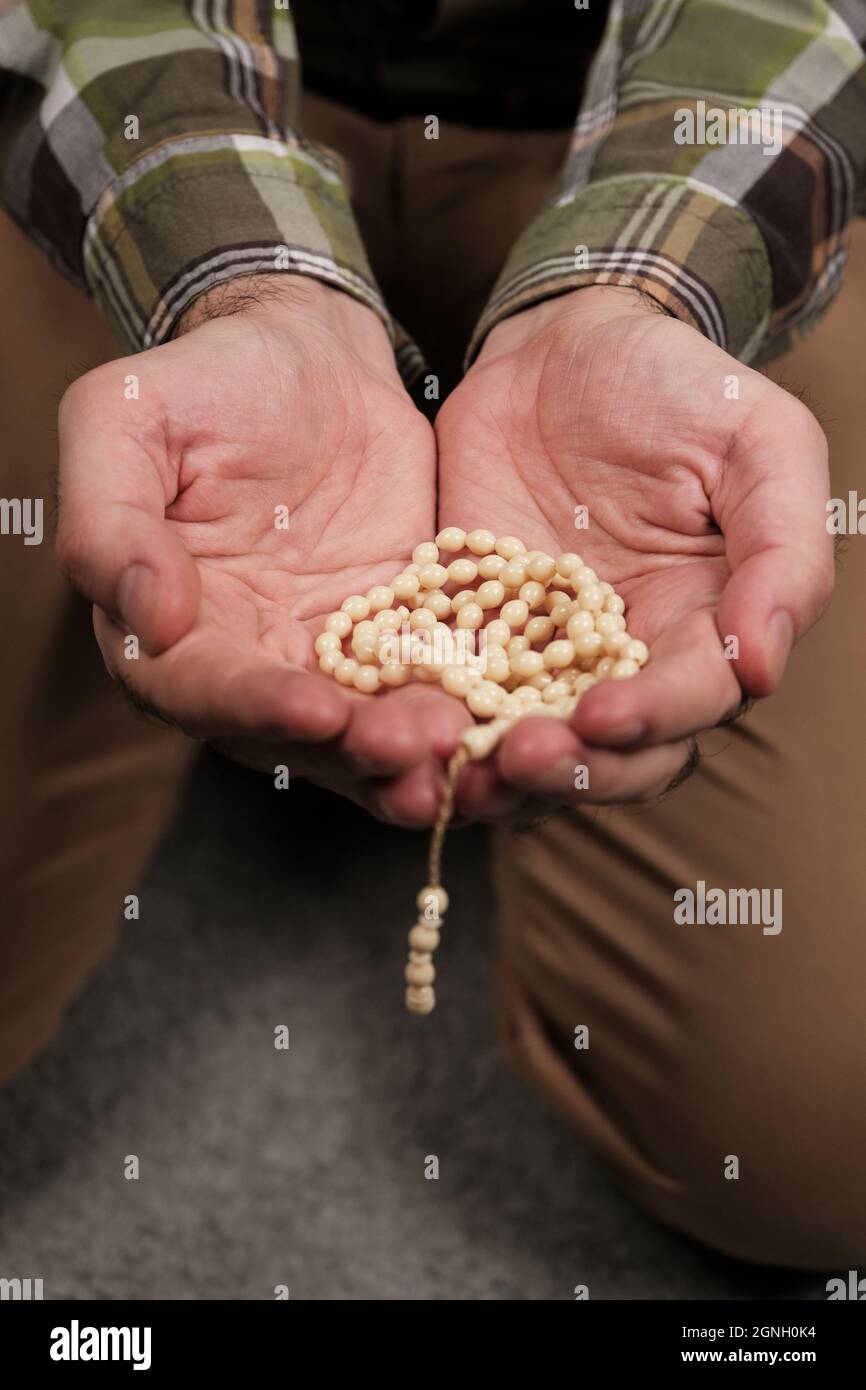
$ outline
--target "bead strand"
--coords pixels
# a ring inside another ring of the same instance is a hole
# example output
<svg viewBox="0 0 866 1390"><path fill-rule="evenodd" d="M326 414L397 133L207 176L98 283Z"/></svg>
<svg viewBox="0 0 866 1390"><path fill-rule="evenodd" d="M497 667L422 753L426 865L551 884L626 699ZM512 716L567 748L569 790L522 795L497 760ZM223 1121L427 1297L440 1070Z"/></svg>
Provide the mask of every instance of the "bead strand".
<svg viewBox="0 0 866 1390"><path fill-rule="evenodd" d="M431 843L427 886L418 895L419 918L409 932L409 956L405 971L407 1009L425 1015L435 1007L433 955L449 898L441 883L441 857L445 832L452 815L460 771L466 761L486 759L517 720L531 716L568 718L585 692L600 681L632 678L649 659L648 647L627 632L624 599L574 552L554 557L540 550L528 550L517 536L496 537L487 529L446 528L414 549L411 560L391 581L345 599L339 610L329 615L314 645L322 672L365 695L416 680L440 683L447 693L464 701L476 721L466 729L449 764L445 790ZM446 642L452 656L455 634L466 642L450 659L438 659ZM469 655L466 650L476 636L483 639L483 651Z"/></svg>

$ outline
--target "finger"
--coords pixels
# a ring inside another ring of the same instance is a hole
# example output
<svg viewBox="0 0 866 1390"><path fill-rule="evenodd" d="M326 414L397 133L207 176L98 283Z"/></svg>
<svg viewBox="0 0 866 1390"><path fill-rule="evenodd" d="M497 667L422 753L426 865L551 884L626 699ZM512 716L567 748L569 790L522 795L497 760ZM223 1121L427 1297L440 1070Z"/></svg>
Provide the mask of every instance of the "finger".
<svg viewBox="0 0 866 1390"><path fill-rule="evenodd" d="M506 736L497 753L497 768L504 779L534 797L563 807L641 801L657 796L667 788L690 758L690 747L684 740L654 748L633 750L624 753L590 747L582 743L569 725L562 721L535 717L519 721Z"/></svg>
<svg viewBox="0 0 866 1390"><path fill-rule="evenodd" d="M446 763L457 747L463 730L475 722L463 702L428 684L419 682L396 689L394 693L395 700L411 711L432 752Z"/></svg>
<svg viewBox="0 0 866 1390"><path fill-rule="evenodd" d="M339 736L349 721L351 709L345 690L323 676L226 648L219 635L200 628L158 656L133 655L122 629L96 609L93 623L107 665L116 678L133 692L136 700L193 737L205 739L240 737L271 741L295 739L307 743L320 743Z"/></svg>
<svg viewBox="0 0 866 1390"><path fill-rule="evenodd" d="M430 734L423 717L426 706L424 702L401 700L399 689L371 699L360 699L353 702L351 720L344 738L344 750L359 772L366 776L391 774L406 769L430 756L432 748Z"/></svg>
<svg viewBox="0 0 866 1390"><path fill-rule="evenodd" d="M175 478L170 467L162 428L140 402L124 398L125 361L117 361L88 374L67 391L60 406L60 499L57 541L57 561L73 583L97 605L114 616L127 631L136 635L145 651L155 654L168 648L191 628L199 603L199 578L194 562L164 517L165 509L175 496Z"/></svg>
<svg viewBox="0 0 866 1390"><path fill-rule="evenodd" d="M415 829L428 828L434 824L438 815L444 788L444 776L441 764L437 759L430 759L382 783L369 782L362 789L362 803L371 814L389 823Z"/></svg>
<svg viewBox="0 0 866 1390"><path fill-rule="evenodd" d="M726 657L711 609L702 609L668 628L653 644L650 663L635 676L625 680L602 680L583 695L570 722L578 737L589 745L624 748L639 745L656 745L681 740L713 726L740 709L742 693L734 663Z"/></svg>
<svg viewBox="0 0 866 1390"><path fill-rule="evenodd" d="M526 798L523 792L503 780L499 773L494 759L488 758L481 762L469 762L462 771L458 783L456 799L456 811L459 818L467 822L482 821L494 823L510 823L513 818L526 814Z"/></svg>
<svg viewBox="0 0 866 1390"><path fill-rule="evenodd" d="M833 543L826 526L826 503L829 492L826 440L820 426L804 405L785 394L769 409L765 407L738 436L736 452L725 471L717 494L710 499L725 536L731 576L719 600L717 620L721 639L736 647L735 668L743 689L752 696L766 696L779 684L791 647L821 615L828 605L834 580Z"/></svg>

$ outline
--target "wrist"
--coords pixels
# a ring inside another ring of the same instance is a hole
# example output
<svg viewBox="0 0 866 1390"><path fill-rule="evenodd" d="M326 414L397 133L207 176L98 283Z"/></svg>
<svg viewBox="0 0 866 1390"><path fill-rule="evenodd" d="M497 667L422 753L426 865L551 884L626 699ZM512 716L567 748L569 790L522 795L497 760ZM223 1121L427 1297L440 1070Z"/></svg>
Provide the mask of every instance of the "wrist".
<svg viewBox="0 0 866 1390"><path fill-rule="evenodd" d="M485 361L522 349L547 328L569 322L577 328L594 322L634 315L665 314L663 307L649 296L632 286L590 285L545 300L500 321L488 334L478 355L478 362Z"/></svg>
<svg viewBox="0 0 866 1390"><path fill-rule="evenodd" d="M288 272L279 272L237 277L219 284L201 294L179 319L173 337L178 338L215 319L240 315L275 324L305 325L326 330L357 351L365 360L388 365L396 371L393 350L385 325L375 311L345 292L310 276Z"/></svg>

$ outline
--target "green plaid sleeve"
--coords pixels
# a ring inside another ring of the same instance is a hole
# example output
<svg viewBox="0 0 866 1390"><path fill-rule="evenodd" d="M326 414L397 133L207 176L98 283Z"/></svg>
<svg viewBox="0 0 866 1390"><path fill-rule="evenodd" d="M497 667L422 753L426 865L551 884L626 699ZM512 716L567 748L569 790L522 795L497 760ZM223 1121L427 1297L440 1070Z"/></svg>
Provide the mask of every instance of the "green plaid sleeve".
<svg viewBox="0 0 866 1390"><path fill-rule="evenodd" d="M606 35L596 55L560 187L513 248L473 336L467 360L471 361L492 326L506 316L565 291L597 283L635 286L743 361L762 360L783 350L815 324L839 288L846 257L847 231L853 216L862 211L866 154L866 2L859 0L612 0Z"/></svg>
<svg viewBox="0 0 866 1390"><path fill-rule="evenodd" d="M87 287L124 343L135 351L168 339L179 317L199 294L237 275L283 270L314 276L351 294L379 314L395 341L395 330L371 273L335 156L303 139L295 128L299 75L294 31L286 0L155 0L133 5L120 0L0 0L0 195L7 209L71 280Z"/></svg>

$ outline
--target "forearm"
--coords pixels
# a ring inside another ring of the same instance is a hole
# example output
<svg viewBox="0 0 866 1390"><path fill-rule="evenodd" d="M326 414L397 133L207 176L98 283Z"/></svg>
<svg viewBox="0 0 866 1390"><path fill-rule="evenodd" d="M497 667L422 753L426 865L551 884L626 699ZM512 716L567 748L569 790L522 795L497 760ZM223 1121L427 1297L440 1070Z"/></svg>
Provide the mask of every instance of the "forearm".
<svg viewBox="0 0 866 1390"><path fill-rule="evenodd" d="M265 272L307 275L335 286L371 307L394 336L391 322L372 277L335 159L298 134L295 108L299 81L294 33L288 12L265 6L228 6L225 25L210 27L205 8L168 0L149 5L146 17L117 0L29 0L0 16L0 58L5 94L0 130L0 176L4 204L66 275L89 289L125 345L134 350L167 340L178 320L200 294L232 278Z"/></svg>
<svg viewBox="0 0 866 1390"><path fill-rule="evenodd" d="M596 60L568 162L555 196L517 242L477 328L468 356L471 361L493 324L533 303L591 283L631 285L746 362L783 349L792 334L810 327L832 299L841 278L849 222L862 201L866 160L866 79L861 34L850 27L855 8L810 0L787 0L784 6L760 0L745 6L734 0L674 0L665 8L636 1L613 5L606 40ZM761 119L738 125L729 114L745 107ZM721 143L718 121L709 135L706 109L724 114Z"/></svg>

